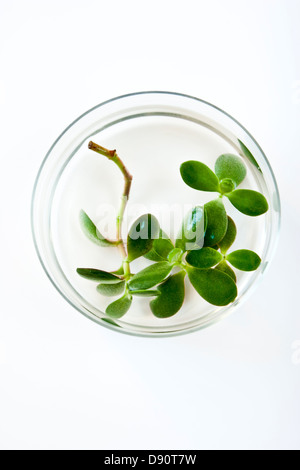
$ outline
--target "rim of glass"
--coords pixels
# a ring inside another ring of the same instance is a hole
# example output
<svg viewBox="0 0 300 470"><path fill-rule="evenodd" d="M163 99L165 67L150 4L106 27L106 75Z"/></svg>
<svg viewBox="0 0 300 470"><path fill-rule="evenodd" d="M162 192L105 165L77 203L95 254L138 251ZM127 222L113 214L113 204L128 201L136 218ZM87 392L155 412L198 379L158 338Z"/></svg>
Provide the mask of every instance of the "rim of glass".
<svg viewBox="0 0 300 470"><path fill-rule="evenodd" d="M94 317L89 315L72 302L64 292L59 287L55 282L44 263L39 247L35 231L35 223L34 210L36 193L40 177L46 163L56 145L62 138L76 123L89 114L98 109L110 103L120 100L141 95L169 95L177 97L190 99L212 108L232 121L250 138L261 154L268 168L275 190L278 216L277 229L272 249L268 251L269 261L273 258L278 243L281 225L281 204L279 190L275 175L269 161L261 147L252 135L241 123L228 113L219 107L209 102L191 95L176 92L166 91L140 91L121 95L102 102L83 113L66 127L53 143L46 154L39 168L34 184L31 202L31 226L33 241L38 258L46 275L54 287L67 302L80 313L97 324L110 330L132 336L152 338L165 337L170 337L188 334L204 329L222 320L231 314L233 310L233 306L240 305L245 301L253 290L262 280L262 275L259 280L257 276L248 289L244 294L242 299L238 298L235 303L226 307L223 312L202 324L186 328L182 330L157 332L139 332L127 330L117 325L110 324L103 319ZM270 263L270 261L264 271L264 274L268 270Z"/></svg>

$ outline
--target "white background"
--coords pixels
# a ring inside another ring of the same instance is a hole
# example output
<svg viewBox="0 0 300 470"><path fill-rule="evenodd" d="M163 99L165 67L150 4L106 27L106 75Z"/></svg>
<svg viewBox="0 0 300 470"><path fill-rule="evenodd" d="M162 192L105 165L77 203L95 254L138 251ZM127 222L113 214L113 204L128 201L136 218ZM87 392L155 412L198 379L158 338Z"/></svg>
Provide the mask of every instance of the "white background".
<svg viewBox="0 0 300 470"><path fill-rule="evenodd" d="M0 448L7 449L293 449L300 449L300 342L299 297L299 239L300 57L299 0L154 0L150 1L58 0L44 1L0 0L0 55L1 205L0 434ZM29 222L31 192L39 165L53 141L67 125L83 112L104 100L126 93L151 89L175 91L200 97L224 109L242 123L258 140L271 162L279 183L283 209L283 223L280 244L270 270L252 298L231 317L209 329L181 337L166 339L148 339L125 336L100 327L77 313L51 286L38 261L33 246Z"/></svg>

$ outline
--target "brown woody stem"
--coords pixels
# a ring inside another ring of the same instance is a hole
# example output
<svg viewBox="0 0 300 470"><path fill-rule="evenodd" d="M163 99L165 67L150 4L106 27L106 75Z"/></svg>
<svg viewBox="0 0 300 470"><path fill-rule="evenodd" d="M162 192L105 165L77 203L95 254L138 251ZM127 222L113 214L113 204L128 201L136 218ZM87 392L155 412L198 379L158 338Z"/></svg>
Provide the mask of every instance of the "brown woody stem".
<svg viewBox="0 0 300 470"><path fill-rule="evenodd" d="M125 183L120 206L116 221L117 240L119 248L121 252L123 261L123 267L125 276L130 275L130 268L129 264L127 260L127 253L124 242L122 238L122 226L124 215L129 197L132 181L132 176L127 169L122 161L117 154L116 150L109 150L91 141L88 145L88 148L106 157L115 163L123 174Z"/></svg>

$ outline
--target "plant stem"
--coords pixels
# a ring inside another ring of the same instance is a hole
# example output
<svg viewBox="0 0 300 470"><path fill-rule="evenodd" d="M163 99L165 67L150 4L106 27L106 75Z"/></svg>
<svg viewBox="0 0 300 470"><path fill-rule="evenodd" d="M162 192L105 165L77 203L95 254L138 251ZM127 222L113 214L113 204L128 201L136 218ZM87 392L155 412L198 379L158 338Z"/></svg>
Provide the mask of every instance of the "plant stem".
<svg viewBox="0 0 300 470"><path fill-rule="evenodd" d="M124 242L122 238L122 225L125 211L129 197L132 181L132 176L127 169L122 161L117 154L116 150L109 150L91 141L88 145L88 148L106 157L117 165L124 177L125 183L120 205L116 221L117 241L122 256L123 262L123 266L125 278L130 276L130 266L127 260L127 253Z"/></svg>

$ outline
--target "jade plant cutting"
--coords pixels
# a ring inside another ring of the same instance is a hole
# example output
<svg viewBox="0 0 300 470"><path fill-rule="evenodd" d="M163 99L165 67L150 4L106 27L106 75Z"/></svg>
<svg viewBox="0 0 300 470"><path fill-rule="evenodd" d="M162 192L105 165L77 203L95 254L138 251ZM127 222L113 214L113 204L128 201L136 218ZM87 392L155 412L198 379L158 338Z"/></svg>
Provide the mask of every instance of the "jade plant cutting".
<svg viewBox="0 0 300 470"><path fill-rule="evenodd" d="M197 161L188 161L182 164L180 170L182 178L187 185L199 191L219 192L218 198L202 206L197 206L190 210L183 220L181 228L174 243L160 226L156 217L151 214L144 214L133 223L128 233L126 242L122 238L122 225L133 178L115 150L108 150L91 141L88 148L110 159L120 170L124 178L124 188L116 221L116 240L109 240L100 233L94 223L83 210L80 214L80 221L83 231L91 241L102 247L119 248L122 261L120 270L108 272L97 268L78 268L77 273L84 278L97 283L96 289L100 295L118 298L108 305L106 313L109 318L118 319L125 315L131 307L134 297L143 297L157 318L168 318L177 313L182 307L185 297L185 279L187 278L200 296L209 303L218 306L224 306L233 302L238 295L236 275L233 268L244 271L255 271L262 261L257 254L247 249L230 251L237 235L236 224L226 212L222 197L227 197L235 207L244 214L251 216L260 216L268 210L268 204L263 195L255 191L244 189L237 189L246 176L246 168L241 158L231 154L221 155L216 162L215 173L202 163ZM131 263L142 256L153 263L137 273L133 273Z"/></svg>

